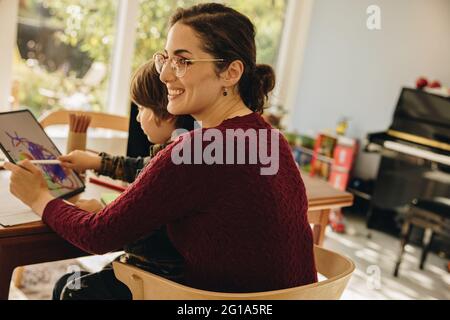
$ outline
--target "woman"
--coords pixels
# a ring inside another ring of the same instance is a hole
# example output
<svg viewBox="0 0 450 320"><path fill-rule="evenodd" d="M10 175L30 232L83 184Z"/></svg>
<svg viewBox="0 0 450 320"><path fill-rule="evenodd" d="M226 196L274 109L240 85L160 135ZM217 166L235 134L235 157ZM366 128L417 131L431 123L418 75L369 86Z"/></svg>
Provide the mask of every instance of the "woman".
<svg viewBox="0 0 450 320"><path fill-rule="evenodd" d="M260 116L268 94L275 85L274 72L270 66L256 64L255 28L248 18L234 10L220 4L202 4L186 9L180 9L172 16L165 53L155 55L155 64L168 90L168 111L175 115L190 114L202 123L203 128L182 136L158 154L147 166L138 178L117 200L94 216L50 196L39 171L28 162L21 163L27 170L8 164L8 169L12 171L11 189L13 193L42 217L44 222L64 238L86 251L99 254L115 250L164 225L174 246L185 260L185 284L207 290L227 292L252 292L288 288L315 282L317 278L314 262L312 232L307 220L307 201L304 186L286 140L278 134L276 139L264 137L264 133L272 129ZM275 162L278 168L271 174L262 174L267 162L260 160L255 163L255 145L260 156L266 150L278 156ZM240 154L241 144L228 149L230 139L234 141L245 136L244 155ZM208 154L216 160L205 159Z"/></svg>

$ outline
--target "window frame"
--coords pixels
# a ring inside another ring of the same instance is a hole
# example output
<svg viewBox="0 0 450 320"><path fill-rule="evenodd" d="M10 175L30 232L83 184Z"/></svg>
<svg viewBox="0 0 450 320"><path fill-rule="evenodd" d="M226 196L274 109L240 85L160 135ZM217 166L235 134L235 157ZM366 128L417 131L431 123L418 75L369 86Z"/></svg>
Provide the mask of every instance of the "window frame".
<svg viewBox="0 0 450 320"><path fill-rule="evenodd" d="M277 82L271 100L271 106L283 106L286 113L282 120L282 125L289 130L293 129L294 125L293 120L293 116L299 84L300 83L306 48L315 0L289 0L286 10L285 21L278 56L276 68Z"/></svg>
<svg viewBox="0 0 450 320"><path fill-rule="evenodd" d="M131 82L132 70L132 64L134 55L136 38L137 24L140 14L140 9L139 0L119 0L115 42L111 62L111 74L108 86L107 101L106 112L119 115L128 115L130 106L129 87Z"/></svg>

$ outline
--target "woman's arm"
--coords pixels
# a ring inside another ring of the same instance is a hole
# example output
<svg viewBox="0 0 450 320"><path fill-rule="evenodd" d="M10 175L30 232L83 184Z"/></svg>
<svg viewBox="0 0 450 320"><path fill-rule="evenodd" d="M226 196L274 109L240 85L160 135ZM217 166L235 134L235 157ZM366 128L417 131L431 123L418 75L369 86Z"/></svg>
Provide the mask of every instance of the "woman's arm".
<svg viewBox="0 0 450 320"><path fill-rule="evenodd" d="M160 153L159 158L149 164L135 182L116 200L96 215L88 214L84 211L69 205L58 199L50 201L44 211L43 221L47 224L56 232L71 243L88 252L101 254L121 248L125 245L143 237L161 226L172 222L195 212L199 202L206 193L204 187L206 178L196 173L198 166L188 165L176 165L172 162L171 151L174 146L170 146Z"/></svg>

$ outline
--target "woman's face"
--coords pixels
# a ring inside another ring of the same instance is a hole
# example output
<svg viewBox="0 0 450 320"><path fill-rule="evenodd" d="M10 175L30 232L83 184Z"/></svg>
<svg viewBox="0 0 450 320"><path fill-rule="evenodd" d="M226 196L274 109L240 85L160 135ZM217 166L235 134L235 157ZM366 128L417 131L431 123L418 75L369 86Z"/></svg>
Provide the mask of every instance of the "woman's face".
<svg viewBox="0 0 450 320"><path fill-rule="evenodd" d="M215 105L222 96L223 90L223 84L215 71L215 66L213 62L198 62L188 63L187 69L185 74L182 78L177 78L168 61L160 74L160 79L167 85L169 102L167 107L169 112L174 115L180 115L189 114L201 119L200 115ZM165 55L170 58L177 57L188 59L213 59L222 57L214 57L202 50L202 44L201 40L196 34L192 28L181 23L176 23L169 32L165 50Z"/></svg>
<svg viewBox="0 0 450 320"><path fill-rule="evenodd" d="M174 119L172 118L165 120L161 120L157 118L153 111L149 108L145 108L139 105L138 108L139 112L136 119L140 124L142 129L147 136L148 140L153 143L158 144L162 144L167 142L171 137L172 132L175 130Z"/></svg>

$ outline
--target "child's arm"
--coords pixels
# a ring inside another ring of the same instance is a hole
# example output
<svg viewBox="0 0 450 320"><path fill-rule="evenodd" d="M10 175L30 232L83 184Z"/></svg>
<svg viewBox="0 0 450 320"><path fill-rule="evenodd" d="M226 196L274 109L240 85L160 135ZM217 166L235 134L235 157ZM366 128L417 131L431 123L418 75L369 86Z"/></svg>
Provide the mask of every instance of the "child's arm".
<svg viewBox="0 0 450 320"><path fill-rule="evenodd" d="M95 172L101 175L108 176L114 179L117 179L129 182L134 182L137 172L143 168L145 164L144 165L145 158L141 157L136 158L120 156L112 156L106 153L100 153L101 163L100 170Z"/></svg>
<svg viewBox="0 0 450 320"><path fill-rule="evenodd" d="M106 153L100 153L101 163L100 170L97 171L98 174L108 176L114 179L117 179L129 182L133 182L138 172L143 169L150 160L160 151L166 147L169 143L166 144L154 145L150 148L150 152L148 157L140 157L136 158L120 156L112 156Z"/></svg>

